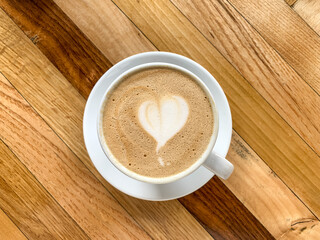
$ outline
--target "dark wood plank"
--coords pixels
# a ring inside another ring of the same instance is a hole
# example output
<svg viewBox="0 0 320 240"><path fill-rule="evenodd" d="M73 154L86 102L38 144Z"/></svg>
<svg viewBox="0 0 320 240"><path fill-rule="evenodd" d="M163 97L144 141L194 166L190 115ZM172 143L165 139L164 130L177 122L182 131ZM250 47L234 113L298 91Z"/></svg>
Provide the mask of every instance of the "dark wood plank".
<svg viewBox="0 0 320 240"><path fill-rule="evenodd" d="M213 224L207 224L211 221L215 223L214 220L217 221L219 226L223 226L223 229L230 232L228 236L232 237L234 239L240 239L238 238L246 239L248 235L247 229L250 229L252 236L260 236L263 238L272 239L272 237L253 215L233 196L233 194L218 181L214 191L211 190L211 185L207 185L203 188L205 188L207 192L211 192L220 196L221 197L217 197L216 201L212 201L210 207L211 209L203 210L202 212L192 212L200 221L202 214L206 219L206 223L202 223L209 228L213 226ZM222 209L237 208L237 211L227 211L221 212L220 218L211 218L211 210L221 208L222 205ZM225 219L232 219L237 218L238 213L245 214L242 219L250 219L250 221L236 222L232 225L225 223ZM206 202L201 202L202 200L195 197L191 196L193 200L192 205L195 204L204 205L209 204ZM215 229L211 230L216 236L220 236L220 239L225 237L226 233ZM82 88L88 88L84 92L89 92L92 86L84 81ZM74 66L76 71L81 71L78 69L82 66ZM97 79L101 76L97 74L95 77ZM230 201L224 201L227 197ZM144 207L141 203L139 207ZM127 198L128 203L131 199ZM152 210L151 206L149 209Z"/></svg>
<svg viewBox="0 0 320 240"><path fill-rule="evenodd" d="M28 238L55 239L61 238L68 239L74 238L79 239L90 239L67 213L55 201L49 194L9 149L0 139L0 151L1 155L0 162L0 207ZM0 93L2 95L6 94L2 91L6 89L1 86Z"/></svg>
<svg viewBox="0 0 320 240"><path fill-rule="evenodd" d="M242 204L218 178L215 175L206 185L197 191L185 197L178 199L201 223L216 240L223 239L273 239L269 232L265 230L262 224L256 220L256 219Z"/></svg>
<svg viewBox="0 0 320 240"><path fill-rule="evenodd" d="M81 86L88 85L92 88L97 80L97 76L101 76L106 70L112 66L108 59L100 53L100 52L79 29L52 1L22 0L5 0L0 3L1 8L6 12L44 54L79 91L83 96L87 97L91 91Z"/></svg>

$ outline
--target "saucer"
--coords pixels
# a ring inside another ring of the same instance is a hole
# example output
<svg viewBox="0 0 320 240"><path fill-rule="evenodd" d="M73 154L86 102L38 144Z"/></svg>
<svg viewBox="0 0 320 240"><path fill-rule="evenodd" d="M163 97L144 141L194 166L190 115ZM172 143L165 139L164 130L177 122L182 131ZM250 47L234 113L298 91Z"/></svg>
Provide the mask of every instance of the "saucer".
<svg viewBox="0 0 320 240"><path fill-rule="evenodd" d="M212 94L219 116L219 129L218 136L213 151L219 155L225 157L228 151L231 142L232 126L231 111L226 97L221 87L212 75L200 65L188 58L177 54L165 52L147 52L131 56L121 61L112 67L101 77L92 90L86 104L84 115L83 124L84 139L87 150L94 165L101 175L112 185L119 190L131 196L145 200L160 201L175 199L189 194L195 191L204 185L212 178L214 174L202 166L189 175L171 183L163 184L153 184L139 181L129 177L117 169L108 159L100 145L97 129L97 117L99 110L99 105L103 97L105 92L113 81L122 73L136 66L147 63L156 62L171 63L182 67L192 72L205 83Z"/></svg>

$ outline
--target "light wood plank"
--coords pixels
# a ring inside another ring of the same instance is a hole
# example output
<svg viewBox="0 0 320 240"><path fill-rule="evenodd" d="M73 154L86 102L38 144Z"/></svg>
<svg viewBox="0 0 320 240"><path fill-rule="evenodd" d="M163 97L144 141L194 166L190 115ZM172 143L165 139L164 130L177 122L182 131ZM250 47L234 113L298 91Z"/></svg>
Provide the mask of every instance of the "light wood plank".
<svg viewBox="0 0 320 240"><path fill-rule="evenodd" d="M298 0L285 0L288 5L289 3L289 6L293 6L297 1Z"/></svg>
<svg viewBox="0 0 320 240"><path fill-rule="evenodd" d="M228 180L224 182L236 195L268 230L269 230L276 239L288 234L294 239L308 239L310 232L311 225L307 225L308 231L299 231L307 226L305 224L306 219L316 225L320 225L319 221L288 188L279 178L263 161L241 138L238 134L233 132L233 140L227 158L231 159L235 167L234 173ZM313 230L312 236L317 236L320 240L320 233L319 228Z"/></svg>
<svg viewBox="0 0 320 240"><path fill-rule="evenodd" d="M269 235L262 226L255 218L231 193L222 183L219 179L216 178L210 181L211 185L208 185L198 192L204 196L202 199L215 197L216 201L209 201L211 202L203 201L199 202L199 198L193 195L188 198L188 205L184 204L189 210L195 204L201 207L201 211L193 212L193 213L197 219L202 219L201 224L206 226L207 229L214 235L221 238L227 234L236 238L240 237L245 238L252 237L261 238L262 235L268 239ZM159 221L167 223L162 225L167 225L166 229L172 229L173 235L182 236L168 220L163 221ZM214 222L212 220L212 213L211 209L216 209L218 205L221 211L213 213L217 215ZM158 220L159 213L153 214L154 211L147 211L153 219ZM230 208L237 208L237 215L229 211ZM83 81L83 85L91 89L91 86ZM143 205L140 204L139 208L143 210ZM176 223L172 217L168 216L167 218L169 218ZM242 221L232 221L236 218ZM80 69L76 69L73 71L81 71L81 67ZM227 197L230 201L224 201ZM210 216L204 219L203 216ZM183 234L188 233L182 230ZM163 215L168 215L167 213L163 213ZM182 216L178 219L184 219ZM105 12L109 12L107 8ZM23 22L26 26L27 22ZM230 219L227 221L222 219ZM177 222L181 225L180 221ZM114 14L111 11L110 14ZM150 221L149 219L145 222ZM177 228L180 230L181 227Z"/></svg>
<svg viewBox="0 0 320 240"><path fill-rule="evenodd" d="M107 236L111 239L151 239L102 185L32 108L28 104L8 82L1 79L1 89L5 88L6 95L1 95L0 126L0 136L21 161L34 175L38 180L65 210L79 225L87 234L91 238L103 238ZM55 68L45 67L48 62L39 52L32 43L26 44L26 37L11 21L4 13L0 10L1 59L1 71L5 74L11 67L20 66L20 74L17 70L18 79L31 70L35 73L28 78L44 78L51 83L53 89L57 87L57 79L62 76ZM24 49L26 53L18 56L10 47ZM73 89L70 83L59 86L64 89L61 93L69 89ZM74 104L80 103L84 104L83 98L75 99ZM44 63L43 69L32 61ZM63 108L68 110L70 106L64 105ZM24 65L22 59L29 59ZM5 67L3 62L11 63ZM41 94L51 94L49 91ZM57 114L52 114L52 119ZM42 71L47 75L41 75Z"/></svg>
<svg viewBox="0 0 320 240"><path fill-rule="evenodd" d="M93 77L97 74L102 74L112 66L109 60L102 56L97 48L93 46L88 47L91 43L87 38L71 20L51 1L36 1L27 0L23 1L15 0L3 0L0 4L1 8L5 10L9 16L18 16L14 18L18 26L23 29L25 33L32 41L46 56L64 75L72 84L73 86L77 87L83 96L87 96L90 94L81 88L83 82L85 82L93 87L95 83ZM72 71L76 66L81 66L81 71Z"/></svg>
<svg viewBox="0 0 320 240"><path fill-rule="evenodd" d="M239 134L253 149L271 168L310 208L317 216L320 216L320 176L316 173L320 166L320 162L319 157L296 133L263 98L252 87L231 65L195 28L169 1L145 2L141 2L137 4L120 0L114 1L122 10L146 35L160 50L176 52L192 58L198 62L211 72L219 82L225 91L229 100L233 116L234 128Z"/></svg>
<svg viewBox="0 0 320 240"><path fill-rule="evenodd" d="M294 239L309 240L317 240L319 239L320 227L319 223L315 223L314 220L310 219L301 219L298 223L294 224L293 225L291 229L287 232L286 232L278 239L281 240L290 240ZM296 226L299 225L298 227Z"/></svg>
<svg viewBox="0 0 320 240"><path fill-rule="evenodd" d="M1 221L0 228L0 238L4 240L13 240L11 239L20 240L25 240L27 239L23 234L17 227L1 209L0 210L0 223Z"/></svg>
<svg viewBox="0 0 320 240"><path fill-rule="evenodd" d="M151 49L155 49L153 45L145 37L115 5L111 1L89 0L82 0L74 2L75 1L53 0L72 20L88 37L92 41L94 41L96 46L104 53L113 64L121 60L125 57L138 53L148 51Z"/></svg>
<svg viewBox="0 0 320 240"><path fill-rule="evenodd" d="M55 201L49 194L37 181L25 167L7 147L1 140L0 142L1 161L0 164L0 193L2 197L0 199L0 206L15 223L26 236L33 239L39 238L44 239L69 239L73 238L80 239L90 239L83 231L65 211ZM7 85L7 80L0 74L0 98L5 98L13 102L18 100L5 93L13 92L7 89L12 86ZM1 112L5 107L1 104Z"/></svg>
<svg viewBox="0 0 320 240"><path fill-rule="evenodd" d="M318 35L320 35L320 1L316 0L298 0L295 4L293 8L304 20L305 22L309 24Z"/></svg>
<svg viewBox="0 0 320 240"><path fill-rule="evenodd" d="M182 12L205 36L223 55L250 83L273 107L317 153L320 154L320 124L319 120L320 112L320 97L309 86L279 55L243 18L226 0L218 1L198 1L196 5L193 1L174 0L173 2Z"/></svg>
<svg viewBox="0 0 320 240"><path fill-rule="evenodd" d="M316 92L320 95L320 68L318 67L320 64L320 38L283 0L256 1L228 0L235 8L259 33L273 48L279 52L279 53Z"/></svg>
<svg viewBox="0 0 320 240"><path fill-rule="evenodd" d="M210 199L213 194L217 199L217 201L210 201L209 203L204 201L200 202L196 197L191 198L191 205L197 204L203 206L199 212L194 213L196 217L200 219L201 216L209 216L206 220L206 225L211 227L209 230L217 236L223 237L226 233L226 231L230 231L229 236L233 236L237 238L241 236L244 238L254 236L259 238L262 236L271 237L262 226L255 218L231 193L221 182L218 178L211 181L211 185L207 185L204 196ZM155 222L157 225L158 230L160 225L164 227L158 231L166 238L171 231L172 235L181 237L185 235L187 236L183 238L192 237L201 237L203 230L199 232L193 230L191 234L190 229L197 230L194 226L189 227L188 224L181 224L181 219L187 219L184 217L189 216L188 220L191 219L199 225L189 214L183 214L188 212L176 201L174 201L176 204L165 205L161 204L153 204L153 208L149 207L152 211L148 211L148 218L144 215L144 221L138 220L142 226L144 224L149 226L151 222ZM218 213L214 225L208 214L212 214L211 209L216 209L218 205L223 210ZM133 203L132 206L139 206L132 215L136 215L140 213L137 210L146 208L145 204L141 204ZM230 208L236 208L240 221L234 222L231 220L238 216L229 211ZM91 85L84 82L83 85L91 89ZM176 214L175 206L179 206L179 214ZM224 201L225 197L231 199L230 201ZM81 71L81 67L80 69L74 69L74 71ZM155 234L154 228L151 234ZM22 91L29 87L22 88ZM161 206L161 213L158 212ZM229 219L228 221L224 221L223 219ZM37 86L39 85L39 81L37 81ZM55 96L59 96L58 92ZM30 80L27 84L30 85ZM31 95L34 95L34 90ZM207 186L214 186L214 188ZM74 142L71 138L70 141ZM178 221L175 220L177 217ZM156 223L158 221L161 223Z"/></svg>
<svg viewBox="0 0 320 240"><path fill-rule="evenodd" d="M186 239L196 237L200 239L212 239L210 236L182 205L177 201L172 201L160 203L138 200L123 194L108 184L101 176L94 167L90 160L85 148L83 141L82 128L82 119L85 103L84 99L59 72L24 35L2 12L1 19L0 35L3 40L0 44L0 48L5 50L0 55L0 69L13 84L41 115L57 133L68 145L103 184L117 199L143 228L155 239L163 239L170 238L175 239L179 237ZM99 203L98 207L104 207L104 205L115 205L110 199L110 203ZM130 228L130 219L121 220L124 225L128 222ZM101 186L97 183L93 183L97 185L95 188ZM115 222L113 227L118 226ZM89 89L89 84L85 86ZM78 176L83 176L80 172Z"/></svg>
<svg viewBox="0 0 320 240"><path fill-rule="evenodd" d="M290 191L285 186L274 174L270 174L271 171L262 160L256 159L258 157L251 157L255 153L247 146L243 148L244 142L240 137L237 141L233 140L228 157L236 165L235 174L229 181L236 186L231 189L235 194L254 214L267 228L274 236L278 236L289 230L290 232L291 223L304 218L311 218L312 214L305 208L293 194L289 195ZM37 103L38 99L34 94L28 93L28 84L21 85L21 90L28 99L33 105L37 105L39 112L46 112L48 108L55 108L55 106L50 104L51 100L49 95L49 99L47 103L42 105ZM127 202L138 210L132 211L132 215L138 213L139 209L146 206L141 204L139 200L132 201L133 199L129 202L130 198ZM82 126L78 126L73 127L73 123L70 119L70 130L74 133L73 138L82 138L81 134L78 130ZM168 206L167 202L160 205L156 204L153 205L161 212L165 211L164 205ZM84 146L79 142L73 143L72 138L69 142L72 149L76 149L78 144ZM153 217L143 215L142 219L146 217L146 221L155 222ZM50 126L59 131L60 125L54 123ZM171 230L169 220L164 217L164 222L168 222L168 231ZM106 7L104 9L105 14L113 15ZM246 179L241 189L237 186L244 181L243 179ZM147 208L146 212L154 212L152 208ZM259 160L258 167L252 165ZM263 199L265 200L261 203L255 199ZM250 154L242 153L244 150L250 152ZM269 194L276 190L278 194ZM123 57L128 56L124 50ZM249 163L242 168L244 162ZM273 207L278 205L283 207L277 208ZM172 212L174 208L167 208ZM80 159L87 157L84 154ZM43 81L37 80L43 85ZM249 193L246 189L252 189ZM109 29L114 26L108 25ZM269 213L265 214L267 208ZM64 114L60 110L59 114ZM249 170L251 173L248 177ZM229 183L228 179L225 183ZM105 39L108 36L104 35ZM56 92L57 96L60 93ZM72 100L71 95L68 95ZM69 141L67 136L66 141ZM99 27L94 25L93 27Z"/></svg>

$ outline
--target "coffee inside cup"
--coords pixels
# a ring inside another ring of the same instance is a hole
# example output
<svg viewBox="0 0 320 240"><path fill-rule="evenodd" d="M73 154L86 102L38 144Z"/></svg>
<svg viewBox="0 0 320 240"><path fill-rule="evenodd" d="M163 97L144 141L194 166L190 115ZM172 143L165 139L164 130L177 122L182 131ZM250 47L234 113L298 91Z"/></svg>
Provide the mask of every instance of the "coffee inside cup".
<svg viewBox="0 0 320 240"><path fill-rule="evenodd" d="M102 106L101 113L99 133L103 141L107 146L114 159L125 168L139 175L154 178L163 178L178 174L186 170L201 158L206 150L214 132L214 107L211 98L194 77L176 69L161 66L141 69L123 77L108 93Z"/></svg>

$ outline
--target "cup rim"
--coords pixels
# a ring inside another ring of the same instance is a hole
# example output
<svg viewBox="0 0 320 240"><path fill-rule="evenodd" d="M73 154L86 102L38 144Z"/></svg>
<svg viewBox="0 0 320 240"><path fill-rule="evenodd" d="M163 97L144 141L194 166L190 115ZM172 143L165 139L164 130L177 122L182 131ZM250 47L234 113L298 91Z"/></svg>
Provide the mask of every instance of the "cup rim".
<svg viewBox="0 0 320 240"><path fill-rule="evenodd" d="M217 139L219 128L219 118L217 109L212 94L204 82L192 72L183 67L171 63L155 62L138 65L127 70L118 76L110 85L105 92L100 102L99 106L99 110L97 118L97 127L99 142L103 151L108 158L111 163L119 170L128 176L134 179L145 182L155 184L164 184L176 181L190 174L199 168L206 160L210 154L214 146ZM199 159L185 170L177 174L161 178L157 178L140 175L130 170L120 163L112 153L107 144L103 136L103 132L102 123L104 105L106 102L108 94L118 85L125 76L132 74L143 69L151 68L154 67L165 67L174 69L185 73L186 74L191 76L199 84L209 97L209 98L213 112L214 118L213 132L210 139L208 146Z"/></svg>

